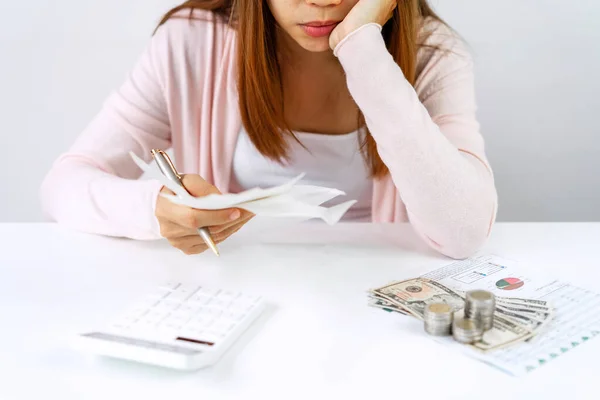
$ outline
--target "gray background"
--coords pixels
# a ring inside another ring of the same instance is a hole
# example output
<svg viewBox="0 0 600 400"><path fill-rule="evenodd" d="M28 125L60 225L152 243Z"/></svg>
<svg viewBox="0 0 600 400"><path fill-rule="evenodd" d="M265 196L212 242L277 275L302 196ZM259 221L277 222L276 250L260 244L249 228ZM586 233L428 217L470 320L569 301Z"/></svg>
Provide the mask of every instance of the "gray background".
<svg viewBox="0 0 600 400"><path fill-rule="evenodd" d="M500 198L499 221L600 221L600 131L596 124L600 108L600 3L592 0L563 1L555 0L433 0L434 7L470 44L475 59L480 121L487 146L487 153L495 172ZM0 29L0 120L4 153L0 161L2 192L0 199L0 221L42 221L37 192L43 176L55 158L68 147L95 114L110 91L121 83L146 43L161 13L178 2L170 0L41 1L31 0L25 2L1 2L0 10L3 19Z"/></svg>

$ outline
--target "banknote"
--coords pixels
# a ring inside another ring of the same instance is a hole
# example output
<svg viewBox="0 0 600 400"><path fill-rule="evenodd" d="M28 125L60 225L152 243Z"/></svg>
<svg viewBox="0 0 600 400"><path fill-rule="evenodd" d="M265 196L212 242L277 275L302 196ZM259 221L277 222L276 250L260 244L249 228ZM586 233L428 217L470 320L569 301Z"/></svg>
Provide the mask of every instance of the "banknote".
<svg viewBox="0 0 600 400"><path fill-rule="evenodd" d="M497 296L496 299L497 302L505 303L518 304L536 305L539 306L549 306L549 303L547 301L534 299L526 299L510 297L503 297Z"/></svg>
<svg viewBox="0 0 600 400"><path fill-rule="evenodd" d="M486 352L506 347L518 342L524 341L533 336L534 332L519 324L506 318L495 316L494 321L493 328L485 332L481 341L471 344L472 347L482 352Z"/></svg>
<svg viewBox="0 0 600 400"><path fill-rule="evenodd" d="M509 310L522 313L551 312L553 311L552 307L546 306L533 305L521 303L514 303L498 301L496 303L497 306L502 307Z"/></svg>
<svg viewBox="0 0 600 400"><path fill-rule="evenodd" d="M538 309L529 309L521 308L506 306L502 304L497 304L495 309L503 312L517 314L532 319L537 320L542 322L553 316L553 310L551 309L542 310Z"/></svg>
<svg viewBox="0 0 600 400"><path fill-rule="evenodd" d="M551 305L547 301L535 299L528 299L512 297L495 296L496 303L508 304L513 305L525 305L533 307L537 306L544 308L551 308ZM456 290L454 291L464 297L465 297L466 291Z"/></svg>
<svg viewBox="0 0 600 400"><path fill-rule="evenodd" d="M396 312L405 315L409 315L409 313L393 304L389 301L382 299L373 299L369 301L369 306L382 309L388 311L392 312Z"/></svg>
<svg viewBox="0 0 600 400"><path fill-rule="evenodd" d="M544 318L529 316L531 315L525 315L505 310L500 307L496 307L495 315L501 316L518 324L530 330L534 331L540 329L548 323L549 323L552 317L552 313L546 313Z"/></svg>
<svg viewBox="0 0 600 400"><path fill-rule="evenodd" d="M424 310L427 304L438 303L442 302L447 304L457 311L464 308L464 299L456 292L434 281L423 278L414 279L392 283L377 289L371 290L374 294L390 301L394 304L416 317L423 320L424 316Z"/></svg>

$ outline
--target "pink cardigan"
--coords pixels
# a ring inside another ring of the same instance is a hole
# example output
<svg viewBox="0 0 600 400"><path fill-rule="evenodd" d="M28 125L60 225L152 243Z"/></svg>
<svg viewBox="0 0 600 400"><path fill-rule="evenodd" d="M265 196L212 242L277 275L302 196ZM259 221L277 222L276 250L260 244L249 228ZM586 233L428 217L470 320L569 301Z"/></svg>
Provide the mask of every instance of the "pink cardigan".
<svg viewBox="0 0 600 400"><path fill-rule="evenodd" d="M141 172L127 154L130 150L149 162L151 148L173 148L177 167L183 173L198 173L225 193L229 190L232 160L241 123L236 90L236 32L209 12L195 11L198 20L171 19L153 37L123 85L108 98L103 107L68 151L57 159L42 184L41 196L44 213L55 221L85 232L145 240L162 238L154 212L161 185L154 180L138 180ZM343 39L334 51L346 73L348 87L378 145L378 151L391 172L389 176L373 183L373 222L409 222L427 243L441 253L453 258L467 258L481 247L489 235L496 216L497 198L492 171L487 161L476 115L472 61L461 42L443 25L431 21L423 29L433 30L429 43L452 51L448 53L424 48L419 52L417 81L413 89L386 49L379 24L367 24Z"/></svg>

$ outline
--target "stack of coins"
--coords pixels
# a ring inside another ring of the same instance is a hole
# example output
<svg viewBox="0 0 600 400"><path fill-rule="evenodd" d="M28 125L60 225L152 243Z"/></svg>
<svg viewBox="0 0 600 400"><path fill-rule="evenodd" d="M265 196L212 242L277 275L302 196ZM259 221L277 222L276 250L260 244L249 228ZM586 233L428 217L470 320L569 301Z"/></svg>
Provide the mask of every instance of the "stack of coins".
<svg viewBox="0 0 600 400"><path fill-rule="evenodd" d="M495 298L493 294L487 291L481 290L474 290L466 293L466 299L465 303L464 314L467 319L473 320L480 324L484 332L490 330L493 326L493 318L495 310Z"/></svg>
<svg viewBox="0 0 600 400"><path fill-rule="evenodd" d="M426 306L424 312L424 324L425 330L428 334L436 336L447 336L451 334L453 318L453 310L450 305L443 303L434 303Z"/></svg>
<svg viewBox="0 0 600 400"><path fill-rule="evenodd" d="M465 344L469 344L480 341L482 338L483 332L480 325L475 321L470 319L466 319L462 315L454 317L453 325L452 329L453 337L456 341Z"/></svg>

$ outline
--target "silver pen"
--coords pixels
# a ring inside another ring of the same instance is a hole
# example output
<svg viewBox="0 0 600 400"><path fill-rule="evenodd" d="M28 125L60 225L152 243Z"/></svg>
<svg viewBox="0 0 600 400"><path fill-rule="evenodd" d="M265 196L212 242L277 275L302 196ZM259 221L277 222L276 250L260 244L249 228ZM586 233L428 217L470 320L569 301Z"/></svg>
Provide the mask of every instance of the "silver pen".
<svg viewBox="0 0 600 400"><path fill-rule="evenodd" d="M177 171L174 165L167 154L163 150L153 149L151 152L153 157L162 173L170 180L176 183L185 189L181 180L182 178ZM200 236L211 250L219 257L219 252L207 228L203 227L197 229Z"/></svg>

